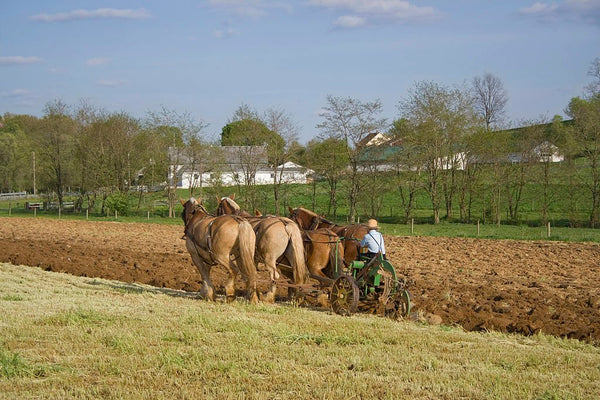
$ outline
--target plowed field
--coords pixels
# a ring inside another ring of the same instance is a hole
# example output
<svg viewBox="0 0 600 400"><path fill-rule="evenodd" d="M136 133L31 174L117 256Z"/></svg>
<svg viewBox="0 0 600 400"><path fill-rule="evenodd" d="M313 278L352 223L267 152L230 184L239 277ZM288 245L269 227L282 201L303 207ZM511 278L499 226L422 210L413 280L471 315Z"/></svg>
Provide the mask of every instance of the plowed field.
<svg viewBox="0 0 600 400"><path fill-rule="evenodd" d="M459 324L466 330L496 330L530 335L538 332L596 342L600 342L600 244L590 243L547 242L458 238L406 237L385 236L388 257L400 274L408 277L415 311L446 324ZM198 291L201 279L185 249L182 226L58 220L39 218L0 218L0 261L39 267L51 271L130 282L136 282L188 291ZM214 267L213 276L219 293L223 292L225 271Z"/></svg>

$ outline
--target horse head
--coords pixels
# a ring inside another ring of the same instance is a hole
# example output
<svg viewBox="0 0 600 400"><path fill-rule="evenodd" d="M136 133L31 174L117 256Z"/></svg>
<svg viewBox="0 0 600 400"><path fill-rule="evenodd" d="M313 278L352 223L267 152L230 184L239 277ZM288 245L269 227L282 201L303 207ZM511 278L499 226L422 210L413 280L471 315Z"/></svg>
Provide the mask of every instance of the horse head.
<svg viewBox="0 0 600 400"><path fill-rule="evenodd" d="M313 212L302 207L298 207L294 209L288 207L290 214L289 218L291 219L299 225L301 229L311 230L316 229L321 221L321 217L317 214Z"/></svg>
<svg viewBox="0 0 600 400"><path fill-rule="evenodd" d="M218 204L217 211L217 215L236 214L240 214L241 210L240 206L234 201L235 195L231 195L228 197L217 198Z"/></svg>
<svg viewBox="0 0 600 400"><path fill-rule="evenodd" d="M185 225L187 225L191 219L195 214L199 212L205 215L209 215L209 214L202 204L202 200L198 201L194 197L190 197L187 201L180 199L183 209L181 216Z"/></svg>

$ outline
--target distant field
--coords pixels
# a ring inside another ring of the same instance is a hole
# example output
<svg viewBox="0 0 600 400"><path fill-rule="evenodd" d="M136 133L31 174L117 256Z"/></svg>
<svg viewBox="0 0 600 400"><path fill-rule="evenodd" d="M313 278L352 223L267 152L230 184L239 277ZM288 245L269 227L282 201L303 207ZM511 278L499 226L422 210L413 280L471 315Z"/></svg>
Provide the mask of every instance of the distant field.
<svg viewBox="0 0 600 400"><path fill-rule="evenodd" d="M202 302L186 292L133 284L47 272L37 268L0 264L0 398L213 398L226 399L257 398L339 399L344 398L381 399L457 399L592 399L600 392L600 348L574 340L561 339L540 334L529 337L496 333L467 333L449 326L430 326L412 322L397 322L369 315L342 317L326 311L295 307L289 304L253 305L240 301L231 304Z"/></svg>

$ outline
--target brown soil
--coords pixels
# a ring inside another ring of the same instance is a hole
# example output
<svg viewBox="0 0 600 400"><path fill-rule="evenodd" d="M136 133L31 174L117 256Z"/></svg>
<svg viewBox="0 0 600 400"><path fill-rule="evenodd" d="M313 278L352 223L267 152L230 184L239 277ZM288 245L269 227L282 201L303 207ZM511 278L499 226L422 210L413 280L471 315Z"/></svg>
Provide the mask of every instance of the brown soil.
<svg viewBox="0 0 600 400"><path fill-rule="evenodd" d="M415 311L441 321L445 324L459 324L466 330L495 330L525 334L543 333L599 343L600 339L600 244L418 237L398 237L386 236L388 257L400 275L408 278ZM41 267L49 271L64 272L80 276L98 277L126 282L136 282L188 291L198 291L201 280L182 241L183 226L56 220L37 218L0 218L0 262ZM212 274L219 293L223 292L225 271L214 267Z"/></svg>

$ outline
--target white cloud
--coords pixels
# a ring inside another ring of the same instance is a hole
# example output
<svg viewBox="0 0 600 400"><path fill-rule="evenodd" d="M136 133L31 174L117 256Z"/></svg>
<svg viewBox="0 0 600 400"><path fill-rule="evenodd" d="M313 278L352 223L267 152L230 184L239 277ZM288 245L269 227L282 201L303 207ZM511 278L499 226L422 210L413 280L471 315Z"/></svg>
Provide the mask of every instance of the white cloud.
<svg viewBox="0 0 600 400"><path fill-rule="evenodd" d="M109 18L132 19L146 19L151 17L151 14L145 9L124 9L102 8L103 9L87 10L82 9L74 10L69 12L52 14L38 14L31 17L31 20L45 22L57 22L77 20L88 19Z"/></svg>
<svg viewBox="0 0 600 400"><path fill-rule="evenodd" d="M521 15L532 17L544 22L570 21L571 22L582 22L596 25L600 25L600 0L562 0L564 1L549 3L537 2L528 7L522 8L518 11Z"/></svg>
<svg viewBox="0 0 600 400"><path fill-rule="evenodd" d="M2 97L13 98L20 98L27 97L31 95L31 91L24 89L14 89L14 90L6 92L2 92Z"/></svg>
<svg viewBox="0 0 600 400"><path fill-rule="evenodd" d="M38 57L8 56L0 56L0 65L7 65L24 64L28 64L39 63L43 61L43 59Z"/></svg>
<svg viewBox="0 0 600 400"><path fill-rule="evenodd" d="M217 30L214 32L214 36L219 39L224 39L236 36L240 33L238 31L232 28L225 28L227 29Z"/></svg>
<svg viewBox="0 0 600 400"><path fill-rule="evenodd" d="M396 0L309 0L309 4L318 7L326 8L338 12L344 12L345 14L337 18L335 25L339 27L350 28L355 28L370 25L377 25L393 23L422 23L435 21L441 17L442 13L432 7L418 6L412 4L408 1Z"/></svg>
<svg viewBox="0 0 600 400"><path fill-rule="evenodd" d="M350 15L345 15L347 16L342 16L337 19L334 24L338 27L345 28L357 28L365 25L365 19L361 17Z"/></svg>
<svg viewBox="0 0 600 400"><path fill-rule="evenodd" d="M98 84L96 85L107 87L119 87L124 85L128 82L124 80L100 80L96 82Z"/></svg>
<svg viewBox="0 0 600 400"><path fill-rule="evenodd" d="M88 59L85 64L89 66L95 66L108 64L111 60L110 58L90 58L92 59Z"/></svg>
<svg viewBox="0 0 600 400"><path fill-rule="evenodd" d="M210 5L236 15L244 17L259 18L267 15L270 10L283 10L287 12L292 12L292 7L288 2L271 0L209 0Z"/></svg>

